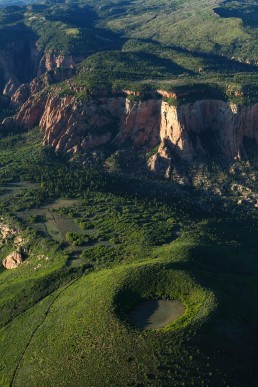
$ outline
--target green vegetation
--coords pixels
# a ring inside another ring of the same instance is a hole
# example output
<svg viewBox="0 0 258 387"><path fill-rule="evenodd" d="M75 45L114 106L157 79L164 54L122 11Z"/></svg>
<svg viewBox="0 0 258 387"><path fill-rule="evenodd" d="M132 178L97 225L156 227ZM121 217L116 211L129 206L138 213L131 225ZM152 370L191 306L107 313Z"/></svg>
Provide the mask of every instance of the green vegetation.
<svg viewBox="0 0 258 387"><path fill-rule="evenodd" d="M100 149L103 159L88 160L88 154L70 160L41 145L42 135L37 128L27 132L15 128L8 132L1 128L0 155L0 231L7 225L16 231L5 236L0 232L0 262L13 251L21 251L25 262L12 271L0 266L0 386L145 386L149 385L160 386L258 386L257 360L258 286L257 239L258 163L255 157L248 162L237 162L223 167L214 164L194 165L183 174L184 164L175 164L173 180L158 180L154 177L124 174L134 150ZM257 66L257 8L250 2L228 1L220 2L179 0L139 1L80 0L73 3L51 1L46 3L14 2L10 8L0 2L0 50L4 51L18 41L26 43L17 61L21 78L28 82L30 68L22 65L31 44L37 43L42 52L75 56L78 61L85 58L77 67L75 77L42 91L45 96L50 91L62 94L74 94L78 100L91 98L91 88L104 95L127 88L140 92L127 98L133 103L147 97L153 89L164 89L178 94L178 98L164 99L171 105L193 102L201 98L218 98L241 105L257 102L258 95ZM170 299L182 301L186 308L185 314L161 330L142 331L131 324L129 316L136 305L144 299ZM13 112L3 98L0 108L1 119ZM177 184L179 171L188 183L181 188ZM1 91L4 84L1 69L0 74Z"/></svg>
<svg viewBox="0 0 258 387"><path fill-rule="evenodd" d="M163 100L169 104L169 106L178 106L179 102L176 98L170 97L172 98L165 98L164 96Z"/></svg>
<svg viewBox="0 0 258 387"><path fill-rule="evenodd" d="M1 260L14 250L14 238L19 235L24 241L25 261L17 269L0 271L1 336L0 385L48 384L52 385L117 385L134 384L175 385L251 384L257 379L256 348L250 352L246 338L256 327L258 316L256 304L258 267L256 258L258 221L255 213L249 214L238 206L233 206L234 198L226 200L210 195L201 207L196 204L204 192L198 184L189 201L182 192L174 191L171 183L147 179L138 179L114 173L106 174L94 164L94 169L56 156L50 149L40 147L40 133L36 130L1 139L0 160L2 167L0 171L1 187L0 207L4 222L19 230L16 235L9 237L0 249ZM185 314L163 329L155 331L140 331L130 323L129 314L142 299L174 299L183 302L186 308ZM222 186L239 175L222 173L214 168L211 176ZM248 172L242 164L242 178L245 171L252 181L252 165ZM207 209L207 204L213 208L216 220Z"/></svg>
<svg viewBox="0 0 258 387"><path fill-rule="evenodd" d="M129 2L103 0L97 4L93 0L77 1L72 4L63 2L34 3L25 5L0 8L0 47L6 49L15 41L27 42L19 54L17 64L19 69L17 76L27 83L30 79L29 69L24 68L24 58L30 56L29 49L31 42L37 42L37 46L43 51L57 55L71 55L76 63L86 59L78 69L78 75L72 83L81 90L76 92L80 99L87 95L87 91L82 89L115 89L130 88L136 90L142 87L161 88L173 91L182 86L189 87L199 85L215 89L212 94L220 94L239 104L247 104L256 102L258 97L257 68L256 64L258 59L256 17L257 19L257 7L246 0L244 8L239 1L211 2L207 0L201 0L193 3L188 0L150 2L146 4L138 0L133 5ZM61 85L62 92L70 93L65 85ZM203 94L205 99L210 94L210 89Z"/></svg>

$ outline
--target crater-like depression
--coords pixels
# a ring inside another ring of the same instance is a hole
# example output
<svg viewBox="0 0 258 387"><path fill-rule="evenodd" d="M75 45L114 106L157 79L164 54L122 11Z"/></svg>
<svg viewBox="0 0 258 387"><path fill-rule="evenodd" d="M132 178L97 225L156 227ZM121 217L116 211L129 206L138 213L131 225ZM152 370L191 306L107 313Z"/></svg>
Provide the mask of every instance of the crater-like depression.
<svg viewBox="0 0 258 387"><path fill-rule="evenodd" d="M177 319L185 313L185 308L184 304L180 301L176 300L144 300L138 304L131 313L129 318L132 324L138 328L146 330L153 329L158 329L166 327L169 324Z"/></svg>

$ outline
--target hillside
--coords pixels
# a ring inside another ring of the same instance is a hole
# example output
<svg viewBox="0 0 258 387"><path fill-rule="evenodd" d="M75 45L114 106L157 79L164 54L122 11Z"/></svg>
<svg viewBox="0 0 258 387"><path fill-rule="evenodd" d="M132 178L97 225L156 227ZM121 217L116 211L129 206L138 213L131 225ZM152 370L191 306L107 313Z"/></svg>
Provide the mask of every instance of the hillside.
<svg viewBox="0 0 258 387"><path fill-rule="evenodd" d="M135 54L147 59L151 67L155 66L156 70L147 76L148 63L142 63L146 75L142 77L141 72L134 77L137 82L142 78L153 82L162 80L169 84L176 79L183 77L188 84L192 82L214 81L216 83L231 84L237 88L252 86L255 82L257 55L256 32L255 24L248 24L247 15L251 14L255 21L256 7L247 2L244 8L237 1L230 9L230 2L196 1L198 2L180 1L150 2L146 3L139 1L133 3L127 2L105 2L76 2L71 5L61 2L52 2L8 7L1 10L0 26L1 30L1 45L10 55L7 65L5 59L0 60L2 83L11 81L12 89L9 85L10 94L22 83L27 82L46 71L59 66L70 67L97 52L98 56L89 60L94 66L94 61L98 61L98 66L107 69L107 50L117 50ZM13 45L14 40L18 41L22 37L22 45L26 44L27 54L19 55L20 45ZM25 74L22 69L30 56L32 69ZM10 73L10 66L17 56L21 62ZM116 66L118 57L108 59ZM103 61L98 60L103 55Z"/></svg>
<svg viewBox="0 0 258 387"><path fill-rule="evenodd" d="M258 86L257 1L181 0L138 0L14 1L0 0L0 387L53 386L77 387L128 386L217 386L256 387L258 383L257 301L258 161Z"/></svg>
<svg viewBox="0 0 258 387"><path fill-rule="evenodd" d="M5 139L1 146L1 176L2 186L1 205L2 221L1 225L2 239L1 256L5 257L12 251L18 237L24 261L16 270L1 270L1 380L3 385L45 384L54 385L129 384L148 383L171 385L227 383L252 384L256 377L256 355L254 343L256 318L255 303L256 291L256 244L257 222L255 213L248 219L244 213L228 204L228 211L222 210L224 199L217 203L212 213L203 209L216 203L215 198L201 205L203 210L191 201L189 196L167 184L156 181L129 180L115 174L104 177L86 167L71 165L42 149L38 142L38 131ZM182 300L187 309L184 316L164 330L144 333L133 327L128 320L128 314L138 300L151 297L174 298ZM14 234L3 235L5 224L15 230ZM241 360L242 367L235 366ZM196 192L196 201L201 196Z"/></svg>

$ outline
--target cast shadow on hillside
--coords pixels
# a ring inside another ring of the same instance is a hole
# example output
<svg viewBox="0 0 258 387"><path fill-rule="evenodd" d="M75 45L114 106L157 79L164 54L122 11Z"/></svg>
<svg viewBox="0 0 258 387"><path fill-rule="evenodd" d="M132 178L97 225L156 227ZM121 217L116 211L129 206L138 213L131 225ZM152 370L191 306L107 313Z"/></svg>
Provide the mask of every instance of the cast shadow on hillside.
<svg viewBox="0 0 258 387"><path fill-rule="evenodd" d="M242 20L244 27L257 28L258 20L258 1L250 3L241 1L224 0L220 7L214 8L214 12L222 18L238 18Z"/></svg>
<svg viewBox="0 0 258 387"><path fill-rule="evenodd" d="M215 53L193 50L181 46L175 45L162 45L157 41L150 39L139 39L138 41L146 44L147 43L155 45L160 48L166 48L173 51L184 54L192 56L194 58L198 58L207 60L207 69L212 68L217 67L219 72L223 69L228 72L258 72L258 69L256 65L240 62L234 59L230 59L225 56L220 55Z"/></svg>
<svg viewBox="0 0 258 387"><path fill-rule="evenodd" d="M171 270L183 270L203 288L209 289L214 294L216 301L216 308L203 325L199 328L196 336L188 345L198 346L209 358L213 369L217 369L229 377L233 385L242 386L246 385L253 386L257 385L258 375L257 365L258 347L258 305L257 301L258 291L258 266L256 253L257 249L254 231L248 239L247 232L243 226L243 233L241 237L241 229L238 229L237 241L211 242L190 248L188 254L188 258L185 262L167 264ZM236 229L233 223L226 225L232 228L232 236ZM227 231L222 225L221 232ZM247 243L242 242L246 239Z"/></svg>

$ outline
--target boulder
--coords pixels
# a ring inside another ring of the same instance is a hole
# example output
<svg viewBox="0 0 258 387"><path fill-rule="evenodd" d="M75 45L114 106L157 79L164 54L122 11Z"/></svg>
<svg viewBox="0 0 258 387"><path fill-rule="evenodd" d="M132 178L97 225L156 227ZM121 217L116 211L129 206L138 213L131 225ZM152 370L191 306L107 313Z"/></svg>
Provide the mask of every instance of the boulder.
<svg viewBox="0 0 258 387"><path fill-rule="evenodd" d="M13 269L18 267L23 261L22 256L19 252L15 251L14 251L5 258L2 263L5 268L9 270L9 269Z"/></svg>

